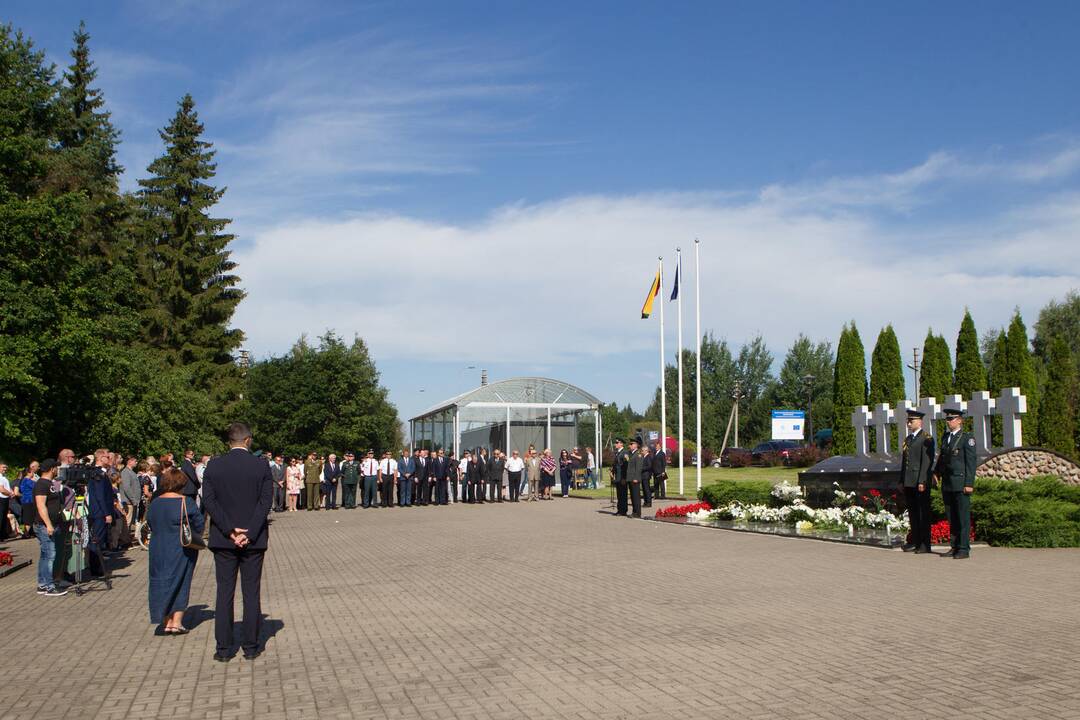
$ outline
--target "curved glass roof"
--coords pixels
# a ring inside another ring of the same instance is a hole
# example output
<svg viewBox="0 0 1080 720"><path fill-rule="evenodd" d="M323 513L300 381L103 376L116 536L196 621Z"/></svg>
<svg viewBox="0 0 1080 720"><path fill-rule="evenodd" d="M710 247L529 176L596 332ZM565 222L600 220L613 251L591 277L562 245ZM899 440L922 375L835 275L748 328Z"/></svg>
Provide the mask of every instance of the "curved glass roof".
<svg viewBox="0 0 1080 720"><path fill-rule="evenodd" d="M578 387L565 382L543 377L517 377L484 385L443 402L431 408L411 419L415 420L454 407L461 408L479 404L484 406L543 405L555 408L566 405L573 406L598 406L600 402L596 397Z"/></svg>

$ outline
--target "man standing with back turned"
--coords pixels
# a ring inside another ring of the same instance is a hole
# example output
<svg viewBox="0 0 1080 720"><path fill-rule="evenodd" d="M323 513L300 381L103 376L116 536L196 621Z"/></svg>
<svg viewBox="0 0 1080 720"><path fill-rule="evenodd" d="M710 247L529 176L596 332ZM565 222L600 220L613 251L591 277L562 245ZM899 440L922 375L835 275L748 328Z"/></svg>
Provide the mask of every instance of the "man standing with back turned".
<svg viewBox="0 0 1080 720"><path fill-rule="evenodd" d="M267 517L272 503L273 483L269 467L265 462L251 454L252 437L250 429L244 423L232 423L227 431L230 451L209 461L204 475L203 500L212 520L208 546L214 555L217 586L215 614L216 661L227 662L232 658L234 606L236 579L239 571L243 598L242 647L245 659L253 660L260 654L259 633L261 622L261 578L264 555L268 545Z"/></svg>

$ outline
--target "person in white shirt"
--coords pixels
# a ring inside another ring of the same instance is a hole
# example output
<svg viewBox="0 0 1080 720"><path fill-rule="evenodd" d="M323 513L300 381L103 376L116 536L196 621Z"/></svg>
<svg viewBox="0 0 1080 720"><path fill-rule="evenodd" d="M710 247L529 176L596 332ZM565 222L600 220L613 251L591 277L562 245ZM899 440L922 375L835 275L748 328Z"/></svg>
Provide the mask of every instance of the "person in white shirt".
<svg viewBox="0 0 1080 720"><path fill-rule="evenodd" d="M362 508L369 508L376 504L376 495L378 482L379 464L374 458L374 451L368 451L364 459L361 463L361 474L363 478L362 503Z"/></svg>
<svg viewBox="0 0 1080 720"><path fill-rule="evenodd" d="M459 463L459 490L458 501L463 502L468 501L471 494L467 479L467 474L469 465L471 458L471 454L467 449L463 454L462 458Z"/></svg>
<svg viewBox="0 0 1080 720"><path fill-rule="evenodd" d="M398 479L398 466L397 462L389 451L384 453L382 459L379 464L379 483L382 489L382 507L391 507L393 503L394 490Z"/></svg>
<svg viewBox="0 0 1080 720"><path fill-rule="evenodd" d="M597 488L597 483L596 462L592 447L586 447L587 457L586 471L588 484L590 488L595 489Z"/></svg>
<svg viewBox="0 0 1080 720"><path fill-rule="evenodd" d="M511 456L507 461L506 466L508 477L509 502L519 502L522 472L525 468L525 464L523 460L519 455L519 451L514 449Z"/></svg>

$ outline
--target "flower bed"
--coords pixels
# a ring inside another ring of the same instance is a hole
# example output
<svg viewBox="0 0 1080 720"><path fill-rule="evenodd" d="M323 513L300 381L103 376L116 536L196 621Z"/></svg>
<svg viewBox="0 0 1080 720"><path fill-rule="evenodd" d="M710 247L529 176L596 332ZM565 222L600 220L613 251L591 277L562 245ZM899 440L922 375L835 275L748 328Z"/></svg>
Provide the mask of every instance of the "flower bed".
<svg viewBox="0 0 1080 720"><path fill-rule="evenodd" d="M685 512L686 522L738 529L746 529L777 534L805 534L824 539L833 539L889 546L901 543L909 528L907 513L896 515L888 509L887 499L877 496L865 498L870 507L855 504L855 493L844 493L837 485L833 507L817 509L807 506L800 487L783 482L773 488L769 505L758 503L746 503L736 500L714 509L700 508ZM658 513L656 517L671 517Z"/></svg>
<svg viewBox="0 0 1080 720"><path fill-rule="evenodd" d="M950 526L948 520L941 520L932 524L930 528L931 543L935 545L940 545L949 544L951 539L950 530ZM975 533L974 528L971 528L970 535L970 540L975 540Z"/></svg>
<svg viewBox="0 0 1080 720"><path fill-rule="evenodd" d="M689 514L704 510L708 511L712 510L712 506L707 502L698 502L693 504L670 506L659 510L655 513L655 517L659 518L666 517L684 517Z"/></svg>

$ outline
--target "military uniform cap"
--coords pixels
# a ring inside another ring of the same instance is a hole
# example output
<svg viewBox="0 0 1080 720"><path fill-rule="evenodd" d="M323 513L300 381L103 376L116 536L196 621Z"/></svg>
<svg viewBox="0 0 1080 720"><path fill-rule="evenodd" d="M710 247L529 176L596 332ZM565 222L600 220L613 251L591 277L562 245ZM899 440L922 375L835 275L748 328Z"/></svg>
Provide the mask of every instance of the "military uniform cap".
<svg viewBox="0 0 1080 720"><path fill-rule="evenodd" d="M624 440L620 437L616 437L614 440L615 443L624 443Z"/></svg>
<svg viewBox="0 0 1080 720"><path fill-rule="evenodd" d="M913 408L906 409L907 418L922 418L926 415L924 412Z"/></svg>
<svg viewBox="0 0 1080 720"><path fill-rule="evenodd" d="M954 408L945 408L944 413L947 418L960 417L964 417L964 411L960 409Z"/></svg>

